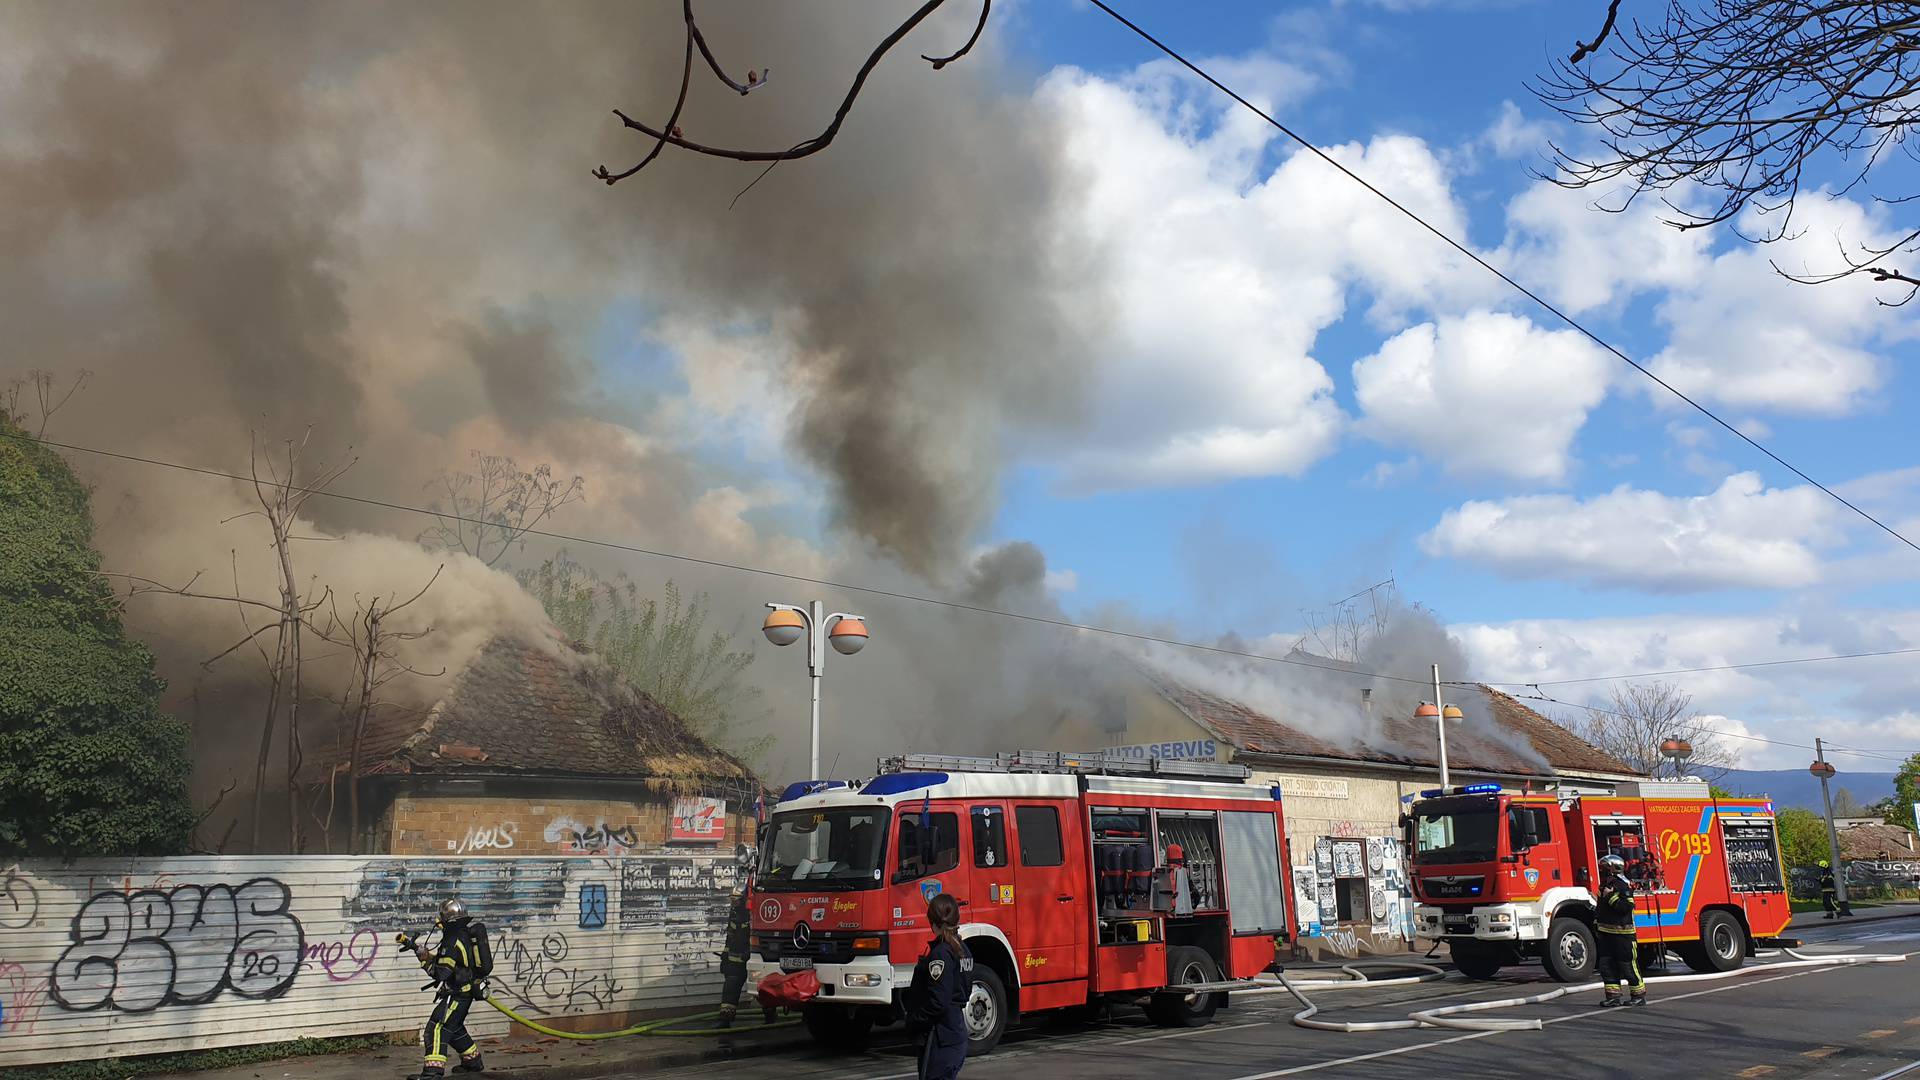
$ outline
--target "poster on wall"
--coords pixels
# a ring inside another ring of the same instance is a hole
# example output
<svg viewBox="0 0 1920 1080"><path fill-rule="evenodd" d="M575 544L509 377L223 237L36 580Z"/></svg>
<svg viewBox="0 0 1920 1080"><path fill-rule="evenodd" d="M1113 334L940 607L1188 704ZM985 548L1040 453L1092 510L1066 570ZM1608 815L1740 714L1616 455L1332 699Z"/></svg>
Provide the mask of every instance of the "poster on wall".
<svg viewBox="0 0 1920 1080"><path fill-rule="evenodd" d="M717 844L722 840L725 821L725 805L723 800L705 797L681 797L674 800L669 841L675 843L702 843Z"/></svg>
<svg viewBox="0 0 1920 1080"><path fill-rule="evenodd" d="M1319 919L1318 880L1315 866L1297 866L1292 868L1295 896L1295 908L1298 931L1302 936L1318 937L1322 931L1322 925Z"/></svg>

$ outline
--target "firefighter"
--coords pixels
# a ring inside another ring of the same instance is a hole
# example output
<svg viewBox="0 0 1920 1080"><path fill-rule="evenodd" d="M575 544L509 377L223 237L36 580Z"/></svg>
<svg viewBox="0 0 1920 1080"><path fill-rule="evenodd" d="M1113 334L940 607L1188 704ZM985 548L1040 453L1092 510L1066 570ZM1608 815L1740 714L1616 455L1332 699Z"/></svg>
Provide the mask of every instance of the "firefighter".
<svg viewBox="0 0 1920 1080"><path fill-rule="evenodd" d="M437 1003L423 1031L424 1060L423 1069L410 1080L437 1080L445 1075L449 1046L458 1053L460 1059L453 1071L482 1072L482 1057L464 1025L473 1001L486 997L486 981L493 965L485 924L473 919L465 903L456 897L442 901L436 925L442 930L438 950L429 950L424 943L413 941L414 952L437 988Z"/></svg>
<svg viewBox="0 0 1920 1080"><path fill-rule="evenodd" d="M1629 993L1624 1003L1637 1006L1646 1004L1645 984L1638 968L1633 885L1625 873L1625 861L1618 854L1608 854L1600 860L1602 882L1595 925L1598 964L1604 984L1603 1007L1622 1005L1621 986L1625 986Z"/></svg>
<svg viewBox="0 0 1920 1080"><path fill-rule="evenodd" d="M1828 860L1819 860L1821 897L1824 910L1823 919L1834 919L1837 913L1838 917L1851 917L1850 905L1844 901L1837 901L1837 887L1835 877Z"/></svg>
<svg viewBox="0 0 1920 1080"><path fill-rule="evenodd" d="M954 1080L967 1057L969 1036L963 1012L971 994L974 960L959 935L959 905L952 896L941 892L928 902L928 921L935 934L925 954L918 961L904 1002L910 1029L925 1036L918 1074L921 1080Z"/></svg>
<svg viewBox="0 0 1920 1080"><path fill-rule="evenodd" d="M745 885L733 890L726 932L724 950L720 953L723 990L718 1023L721 1028L731 1027L736 1017L738 1004L747 976L747 964L751 954L752 941L749 892ZM776 1019L773 1007L763 1005L763 1023L772 1024Z"/></svg>

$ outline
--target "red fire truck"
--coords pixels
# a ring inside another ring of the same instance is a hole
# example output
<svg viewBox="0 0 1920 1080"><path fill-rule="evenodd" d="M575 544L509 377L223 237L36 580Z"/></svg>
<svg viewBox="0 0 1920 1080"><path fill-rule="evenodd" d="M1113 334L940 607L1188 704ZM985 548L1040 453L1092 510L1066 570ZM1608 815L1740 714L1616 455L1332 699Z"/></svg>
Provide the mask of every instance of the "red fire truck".
<svg viewBox="0 0 1920 1080"><path fill-rule="evenodd" d="M1471 978L1489 978L1503 966L1537 955L1554 978L1569 982L1588 979L1595 967L1593 920L1600 857L1621 855L1636 889L1638 938L1643 954L1670 948L1697 971L1723 971L1739 967L1759 942L1778 936L1792 919L1770 800L1716 799L1703 781L1653 781L1623 785L1610 797L1503 793L1493 784L1427 791L1404 818L1413 867L1416 931L1420 937L1448 941L1455 965Z"/></svg>
<svg viewBox="0 0 1920 1080"><path fill-rule="evenodd" d="M962 904L962 933L977 964L966 1016L973 1054L991 1050L1015 1016L1112 1000L1141 1003L1163 1025L1202 1025L1246 979L1271 967L1289 919L1280 790L1248 783L1244 767L1197 762L1127 762L1094 755L1024 752L983 758L920 755L884 760L878 775L862 783L794 784L763 826L753 898L754 944L748 970L755 986L772 973L810 970L820 989L802 1010L809 1031L824 1044L848 1044L898 1017L898 1001L930 939L926 903L943 891Z"/></svg>

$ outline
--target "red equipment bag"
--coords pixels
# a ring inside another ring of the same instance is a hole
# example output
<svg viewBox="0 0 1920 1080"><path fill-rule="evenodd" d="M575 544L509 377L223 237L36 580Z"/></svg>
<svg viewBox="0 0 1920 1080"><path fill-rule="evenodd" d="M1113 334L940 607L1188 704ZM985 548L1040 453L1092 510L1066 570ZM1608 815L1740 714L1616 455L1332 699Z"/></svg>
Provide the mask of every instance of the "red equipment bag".
<svg viewBox="0 0 1920 1080"><path fill-rule="evenodd" d="M757 984L757 998L761 1005L773 1007L799 1008L820 994L820 984L814 972L809 969L795 972L769 974Z"/></svg>

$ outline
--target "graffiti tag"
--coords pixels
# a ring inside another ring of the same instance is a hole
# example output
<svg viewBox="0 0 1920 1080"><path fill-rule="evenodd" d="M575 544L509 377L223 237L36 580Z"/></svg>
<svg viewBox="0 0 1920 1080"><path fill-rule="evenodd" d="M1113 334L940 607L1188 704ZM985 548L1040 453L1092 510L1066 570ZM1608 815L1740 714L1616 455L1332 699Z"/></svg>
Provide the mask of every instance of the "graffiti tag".
<svg viewBox="0 0 1920 1080"><path fill-rule="evenodd" d="M513 822L506 822L494 827L469 827L462 839L447 841L447 849L458 854L468 854L479 851L492 850L512 850L518 825Z"/></svg>
<svg viewBox="0 0 1920 1080"><path fill-rule="evenodd" d="M529 948L525 938L515 937L504 942L496 957L494 975L496 989L519 1004L521 1008L541 1013L608 1008L622 988L615 978L604 973L589 972L576 962L569 963L570 945L564 933L552 932L542 938L537 948Z"/></svg>
<svg viewBox="0 0 1920 1080"><path fill-rule="evenodd" d="M379 952L380 934L368 928L360 928L346 941L336 940L305 945L302 956L303 965L311 963L321 968L329 980L335 982L349 982L368 972Z"/></svg>
<svg viewBox="0 0 1920 1080"><path fill-rule="evenodd" d="M71 942L54 964L49 993L55 1002L72 1012L108 1008L123 1012L147 1012L164 1005L201 1005L227 992L248 999L271 999L286 993L296 977L304 952L304 929L290 911L291 893L283 883L263 876L240 884L180 885L170 890L111 891L97 894L75 915L70 931Z"/></svg>
<svg viewBox="0 0 1920 1080"><path fill-rule="evenodd" d="M0 963L0 1033L32 1034L37 1016L44 1002L47 991L47 980L30 977L22 965L15 962Z"/></svg>
<svg viewBox="0 0 1920 1080"><path fill-rule="evenodd" d="M639 844L638 834L632 826L612 827L603 822L592 826L585 826L569 818L559 817L549 823L542 835L547 842L561 845L563 851L579 854L618 854L637 848Z"/></svg>
<svg viewBox="0 0 1920 1080"><path fill-rule="evenodd" d="M0 929L23 929L31 925L37 917L39 909L38 893L32 883L20 875L17 866L8 868L0 882Z"/></svg>

